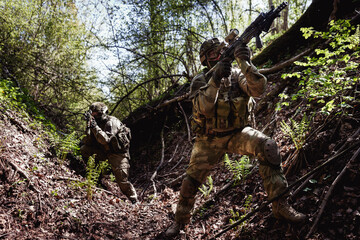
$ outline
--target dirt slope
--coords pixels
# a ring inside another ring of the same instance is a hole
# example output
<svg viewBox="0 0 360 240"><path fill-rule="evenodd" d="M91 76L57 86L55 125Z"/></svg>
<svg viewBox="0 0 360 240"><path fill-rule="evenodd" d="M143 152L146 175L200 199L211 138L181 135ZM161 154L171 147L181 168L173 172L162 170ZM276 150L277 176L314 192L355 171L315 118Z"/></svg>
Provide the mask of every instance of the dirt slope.
<svg viewBox="0 0 360 240"><path fill-rule="evenodd" d="M0 232L0 239L163 239L163 232L171 223L181 180L180 176L184 173L190 155L192 143L188 141L188 137L185 124L176 128L165 127L163 132L164 144L153 142L156 155L150 156L148 152L142 151L131 160L132 168L131 179L140 196L141 203L133 206L119 191L117 186L106 177L94 192L92 200L88 201L85 187L80 187L80 183L85 182L79 163L74 159L59 160L47 141L43 141L43 134L31 120L25 121L24 117L0 104ZM232 220L236 220L265 201L266 197L256 166L244 181L219 195L215 195L232 180L232 175L224 165L219 165L212 176L214 180L214 191L206 198L199 193L194 215L192 221L177 239L209 239ZM245 225L223 234L219 239L303 239L314 223L319 209L330 186L359 146L358 137L348 140L350 146L356 145L327 167L315 174L292 200L293 206L308 215L309 221L299 225L291 225L273 218L269 206L248 220ZM350 168L337 186L327 202L325 210L314 233L309 239L357 239L360 234L358 227L360 223L360 166L357 160ZM359 109L356 108L353 116L345 119L335 119L325 124L309 144L307 151L308 165L288 177L290 184L336 153L352 134L359 129ZM291 151L291 143L285 140L278 129L274 128L272 137L278 141L284 160ZM149 180L159 165L162 155L160 149L164 150L163 165L157 172L154 183ZM291 113L287 112L279 112L277 120L284 119ZM264 126L269 119L263 116L262 121ZM319 124L324 122L319 118Z"/></svg>
<svg viewBox="0 0 360 240"><path fill-rule="evenodd" d="M61 161L51 152L47 142L40 142L42 132L36 131L36 127L24 122L21 117L11 110L5 110L1 104L0 125L0 225L0 239L151 239L158 234L159 230L164 228L169 222L167 215L169 211L169 206L175 199L173 192L169 190L168 195L162 194L160 198L151 203L142 203L138 205L133 205L119 192L114 182L106 181L108 187L112 192L98 188L94 193L92 201L87 200L86 190L81 188L75 183L86 181L83 177L71 169L69 160Z"/></svg>

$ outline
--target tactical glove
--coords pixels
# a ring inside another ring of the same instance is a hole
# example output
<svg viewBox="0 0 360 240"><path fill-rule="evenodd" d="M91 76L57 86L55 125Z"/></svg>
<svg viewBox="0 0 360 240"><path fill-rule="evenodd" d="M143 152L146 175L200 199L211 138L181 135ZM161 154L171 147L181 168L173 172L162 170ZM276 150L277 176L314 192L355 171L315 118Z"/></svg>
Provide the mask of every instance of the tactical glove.
<svg viewBox="0 0 360 240"><path fill-rule="evenodd" d="M97 126L96 119L95 121L94 117L91 117L89 121L89 127L91 128L95 128Z"/></svg>
<svg viewBox="0 0 360 240"><path fill-rule="evenodd" d="M231 73L231 64L230 60L232 60L228 58L222 60L216 64L215 69L212 76L213 78L214 83L219 87L221 82L221 79L225 77L229 77Z"/></svg>
<svg viewBox="0 0 360 240"><path fill-rule="evenodd" d="M235 58L244 60L249 61L250 61L250 49L247 45L244 45L236 47L234 54Z"/></svg>
<svg viewBox="0 0 360 240"><path fill-rule="evenodd" d="M89 121L92 116L91 114L92 112L93 111L89 110L84 113L84 117L85 121Z"/></svg>

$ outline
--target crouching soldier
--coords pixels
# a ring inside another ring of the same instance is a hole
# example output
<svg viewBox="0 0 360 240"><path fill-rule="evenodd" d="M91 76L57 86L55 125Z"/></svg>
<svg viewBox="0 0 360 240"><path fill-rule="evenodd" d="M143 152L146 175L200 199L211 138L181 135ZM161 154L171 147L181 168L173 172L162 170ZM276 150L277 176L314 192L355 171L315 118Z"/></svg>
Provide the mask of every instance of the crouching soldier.
<svg viewBox="0 0 360 240"><path fill-rule="evenodd" d="M137 203L137 194L134 187L128 180L128 175L130 166L129 162L130 156L129 151L131 134L130 136L130 129L125 126L120 120L113 116L109 116L107 106L101 102L96 102L91 105L89 110L84 114L87 121L86 135L83 140L83 144L80 149L81 153L84 158L87 158L96 153L96 160L103 161L108 159L116 179L116 181L122 191L132 203Z"/></svg>
<svg viewBox="0 0 360 240"><path fill-rule="evenodd" d="M235 49L234 56L240 68L232 68L230 59L224 59L220 61L220 55L218 51L220 42L216 37L205 41L200 48L200 61L206 67L204 71L193 78L190 88L190 95L193 105L193 114L192 127L196 137L186 175L181 186L179 199L175 215L175 221L167 230L165 234L168 237L176 236L185 224L189 223L197 192L200 185L205 182L212 169L223 159L225 153L231 153L256 156L259 161L259 171L264 183L264 187L270 199L283 192L288 186L280 165L281 159L277 145L275 141L261 132L249 126L248 119L252 101L252 97L258 97L265 92L267 80L250 61L250 49L246 46L240 46ZM300 222L305 219L305 215L296 211L287 203L286 196L272 203L272 209L275 217L284 219L290 222ZM212 74L206 74L208 70L216 66Z"/></svg>

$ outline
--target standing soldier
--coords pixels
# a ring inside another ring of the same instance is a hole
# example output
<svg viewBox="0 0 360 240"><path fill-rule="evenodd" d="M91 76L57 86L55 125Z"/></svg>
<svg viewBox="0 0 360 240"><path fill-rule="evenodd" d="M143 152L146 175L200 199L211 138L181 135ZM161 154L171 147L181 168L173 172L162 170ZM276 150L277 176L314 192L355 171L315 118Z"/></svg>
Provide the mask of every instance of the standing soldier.
<svg viewBox="0 0 360 240"><path fill-rule="evenodd" d="M196 137L191 156L189 165L186 171L186 176L183 180L175 215L175 222L167 229L165 236L174 238L190 219L190 214L195 202L195 196L200 185L204 183L211 170L223 159L225 153L232 153L255 156L259 161L259 171L269 198L273 198L284 191L288 185L280 165L281 159L277 145L275 141L261 132L248 126L248 119L253 103L252 97L259 97L265 90L267 81L264 75L260 74L257 69L250 61L250 50L246 45L237 47L234 53L236 61L240 68L232 69L230 59L224 59L219 62L220 54L218 50L220 43L217 37L204 41L200 48L200 58L202 65L208 67L193 79L190 88L190 95L193 105L193 116L192 127ZM275 217L284 219L291 222L300 222L305 219L305 215L294 210L287 202L286 196L272 203L272 210ZM205 75L207 71L216 65L212 74Z"/></svg>
<svg viewBox="0 0 360 240"><path fill-rule="evenodd" d="M96 102L91 105L89 110L85 114L85 118L88 122L86 130L86 135L83 140L84 145L82 145L80 150L83 157L87 158L96 153L96 160L103 161L107 159L110 163L117 182L121 190L128 198L133 203L137 203L137 195L134 187L128 180L128 175L130 166L129 162L130 156L129 151L131 134L130 136L130 129L125 126L120 120L115 117L107 115L108 109L104 103L100 102Z"/></svg>

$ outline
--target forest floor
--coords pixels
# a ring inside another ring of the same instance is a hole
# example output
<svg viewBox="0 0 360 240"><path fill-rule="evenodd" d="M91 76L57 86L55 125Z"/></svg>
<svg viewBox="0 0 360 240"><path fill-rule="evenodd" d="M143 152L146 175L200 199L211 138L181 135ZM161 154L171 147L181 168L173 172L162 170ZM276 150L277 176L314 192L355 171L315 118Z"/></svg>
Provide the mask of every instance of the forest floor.
<svg viewBox="0 0 360 240"><path fill-rule="evenodd" d="M146 154L142 160L132 158L130 178L138 193L140 202L134 205L130 203L108 176L102 177L101 184L91 190L92 194L91 201L88 197L82 166L75 158L60 160L48 143L42 141L42 134L32 123L27 122L16 112L0 105L0 239L164 239L164 232L173 220L182 176L189 160L192 144L184 132L167 132L171 136L171 142L167 142L164 157L164 164L156 174L154 184L149 179L155 171L157 164L149 165ZM301 224L290 224L273 217L270 204L254 215L243 224L221 235L218 239L304 239L314 224L323 203L325 205L323 213L313 233L308 239L360 239L360 169L359 156L351 161L345 174L328 197L326 195L340 173L359 148L359 135L350 138L359 128L359 109L357 108L351 118L329 121L327 125L317 126L316 136L310 139L304 155L306 162L287 177L290 184L339 152L342 146L346 145L344 152L326 167L314 174L311 178L301 182L290 190L298 192L289 199L292 207L308 215L307 221ZM234 177L223 163L218 166L212 175L214 182L212 192L207 197L198 192L194 214L190 223L176 239L209 239L230 223L237 220L266 201L267 197L262 184L262 180L257 172L257 164L253 161L253 167L247 177L237 184L229 184ZM280 131L274 131L273 137L278 143L284 160L294 149L290 141L285 139ZM289 113L278 112L276 122L287 118ZM231 186L220 194L216 194L227 185ZM269 117L264 116L263 122L270 122Z"/></svg>

